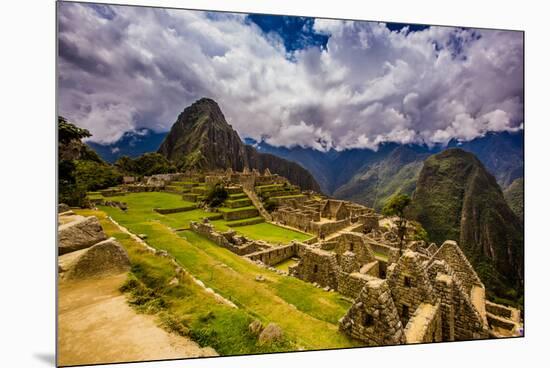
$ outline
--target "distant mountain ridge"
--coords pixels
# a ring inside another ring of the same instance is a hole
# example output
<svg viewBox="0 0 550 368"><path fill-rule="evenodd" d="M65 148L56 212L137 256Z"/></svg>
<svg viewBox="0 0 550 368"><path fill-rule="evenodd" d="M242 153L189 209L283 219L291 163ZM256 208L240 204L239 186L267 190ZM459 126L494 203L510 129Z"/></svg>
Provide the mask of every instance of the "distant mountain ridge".
<svg viewBox="0 0 550 368"><path fill-rule="evenodd" d="M243 143L238 134L226 121L221 109L214 100L207 98L202 98L184 109L159 147L158 152L177 165L180 170L198 169L202 170L225 169L231 168L236 171L241 171L246 168L263 171L268 168L271 172L284 176L294 184L299 185L302 189L320 191L319 185L314 178L308 171L298 164L270 154L259 153L256 149Z"/></svg>
<svg viewBox="0 0 550 368"><path fill-rule="evenodd" d="M87 142L87 144L97 152L106 162L113 163L122 156L127 156L131 158L137 157L145 153L157 151L159 146L166 135L166 133L158 133L148 129L143 129L138 132L127 132L117 141L111 144L101 144L93 142Z"/></svg>
<svg viewBox="0 0 550 368"><path fill-rule="evenodd" d="M322 191L337 198L352 200L380 209L387 198L399 190L412 195L422 163L426 158L447 148L457 147L475 154L504 189L515 179L523 177L523 130L515 133L506 132L490 133L468 142L450 141L446 146L438 145L432 147L414 144L405 145L394 143L382 143L377 151L366 149L356 149L322 152L309 148L297 147L289 148L272 146L264 141L258 142L251 139L245 140L249 144L254 145L259 151L273 154L299 163L313 174L319 183ZM395 188L393 193L388 188Z"/></svg>
<svg viewBox="0 0 550 368"><path fill-rule="evenodd" d="M517 132L508 132L488 133L469 142L450 141L446 146L429 147L425 145L388 143L381 144L377 151L366 149L352 149L340 151L331 150L323 152L310 148L296 147L289 148L272 146L264 141L258 142L249 138L244 138L244 143L255 148L257 152L273 155L295 163L309 171L319 185L321 192L338 198L352 200L379 209L383 206L384 201L395 192L399 191L412 194L422 163L426 158L447 148L457 147L475 154L504 190L515 180L523 177L523 142L524 134L522 130ZM122 154L134 157L146 152L157 151L167 133L156 133L150 131L143 135L126 133L121 140L111 145L99 145L95 143L89 143L105 161L113 162ZM243 157L252 154L245 152Z"/></svg>

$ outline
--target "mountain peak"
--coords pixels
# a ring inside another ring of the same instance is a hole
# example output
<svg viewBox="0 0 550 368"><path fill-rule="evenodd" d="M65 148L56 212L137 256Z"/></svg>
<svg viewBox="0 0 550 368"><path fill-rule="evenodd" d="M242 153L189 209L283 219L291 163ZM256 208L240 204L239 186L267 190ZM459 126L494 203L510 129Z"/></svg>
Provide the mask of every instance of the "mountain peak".
<svg viewBox="0 0 550 368"><path fill-rule="evenodd" d="M201 98L186 108L179 116L159 148L158 152L177 165L180 170L194 169L205 170L225 169L230 168L236 171L241 171L245 168L256 169L263 171L268 168L273 172L286 177L293 183L305 189L320 191L318 184L308 171L296 164L274 156L258 153L253 147L244 145L238 134L227 122L218 104L210 98Z"/></svg>
<svg viewBox="0 0 550 368"><path fill-rule="evenodd" d="M520 287L523 283L522 267L523 247L523 233L520 221L509 207L497 182L475 155L462 149L450 148L425 160L417 182L410 209L410 215L421 223L428 233L431 240L439 243L445 240L457 240L477 270L484 270L480 275L489 291L501 296L509 289Z"/></svg>

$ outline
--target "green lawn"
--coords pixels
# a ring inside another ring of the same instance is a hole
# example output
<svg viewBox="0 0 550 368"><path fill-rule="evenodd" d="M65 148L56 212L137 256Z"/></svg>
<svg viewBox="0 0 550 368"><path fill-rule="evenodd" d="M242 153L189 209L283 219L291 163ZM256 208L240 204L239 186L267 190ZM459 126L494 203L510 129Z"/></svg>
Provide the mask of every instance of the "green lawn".
<svg viewBox="0 0 550 368"><path fill-rule="evenodd" d="M165 250L175 257L184 268L211 288L236 304L249 315L260 319L265 323L274 322L280 325L290 341L297 346L307 349L315 349L358 346L358 342L350 339L338 331L337 320L345 314L350 304L334 292L326 292L298 279L280 275L260 267L190 231L175 232L171 229L178 228L196 216L213 215L199 210L167 215L160 215L153 212L152 207L171 206L179 206L183 201L176 196L166 193L138 193L124 196L129 208L126 212L110 207L100 208L134 233L147 234L147 242L155 248ZM250 237L277 239L282 242L287 242L301 234L304 240L308 235L295 232L270 224L263 223L255 225L240 227L234 230L247 232ZM265 282L254 281L257 275L264 275ZM246 345L241 350L253 349ZM225 354L224 350L217 348L220 353ZM225 347L226 351L231 351L231 347Z"/></svg>
<svg viewBox="0 0 550 368"><path fill-rule="evenodd" d="M157 322L167 329L176 333L186 331L189 336L203 346L212 346L219 354L228 355L294 350L297 346L289 339L275 346L259 346L256 342L256 338L249 333L248 326L254 319L253 315L242 309L235 309L220 303L210 294L193 282L189 276L183 276L178 285L168 284L176 275L174 266L169 259L152 255L144 250L143 246L121 231L110 221L106 217L103 211L77 210L77 213L87 216L93 215L98 217L106 233L116 238L127 251L132 264L132 270L129 280L138 280L139 287L130 288L128 295L130 304L140 312L158 315ZM129 282L123 287L128 288Z"/></svg>
<svg viewBox="0 0 550 368"><path fill-rule="evenodd" d="M275 265L274 266L275 268L280 270L283 271L288 272L290 266L294 265L298 262L290 258L286 260Z"/></svg>
<svg viewBox="0 0 550 368"><path fill-rule="evenodd" d="M312 235L288 229L266 222L252 225L248 225L236 227L228 227L226 220L216 220L212 222L215 227L221 231L233 230L254 240L264 240L268 242L278 244L278 243L287 244L293 240L304 241L312 237Z"/></svg>

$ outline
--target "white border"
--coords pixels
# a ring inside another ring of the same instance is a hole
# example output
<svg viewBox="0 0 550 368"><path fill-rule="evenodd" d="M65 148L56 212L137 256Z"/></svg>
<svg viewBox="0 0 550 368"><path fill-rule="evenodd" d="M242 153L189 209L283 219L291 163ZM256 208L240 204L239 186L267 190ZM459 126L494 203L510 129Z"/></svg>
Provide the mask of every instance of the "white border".
<svg viewBox="0 0 550 368"><path fill-rule="evenodd" d="M517 29L526 30L526 115L526 338L505 340L299 353L123 365L127 367L263 367L332 367L348 364L352 366L462 367L467 366L520 366L544 359L542 348L547 345L547 324L545 317L548 287L546 271L550 245L546 239L548 198L548 141L550 137L547 107L550 96L548 92L548 33L543 5L531 5L526 1L493 1L463 0L452 2L415 0L367 1L347 0L330 1L282 0L128 0L123 3L147 5L376 20ZM53 0L14 0L2 3L1 44L2 131L0 147L2 208L0 268L2 285L0 306L2 346L1 366L49 367L53 365L55 299L54 295L55 175L55 100L54 89L55 5Z"/></svg>

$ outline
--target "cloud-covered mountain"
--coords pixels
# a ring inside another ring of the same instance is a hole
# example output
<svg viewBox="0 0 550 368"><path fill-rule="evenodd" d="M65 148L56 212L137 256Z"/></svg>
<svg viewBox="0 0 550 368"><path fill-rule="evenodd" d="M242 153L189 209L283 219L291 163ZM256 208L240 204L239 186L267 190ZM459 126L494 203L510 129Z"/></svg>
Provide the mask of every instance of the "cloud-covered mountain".
<svg viewBox="0 0 550 368"><path fill-rule="evenodd" d="M227 122L219 106L214 100L207 98L202 98L184 109L159 147L158 152L176 164L177 168L182 171L198 169L202 170L231 169L237 171L256 169L263 173L267 168L273 173L284 176L292 183L298 185L305 190L320 191L319 185L308 171L298 164L270 154L258 152L254 147L244 144L235 130Z"/></svg>
<svg viewBox="0 0 550 368"><path fill-rule="evenodd" d="M59 113L91 130L94 142L108 144L117 141L126 132L147 128L156 132L167 131L181 108L204 96L211 96L219 103L229 123L244 137L263 139L273 146L344 150L374 148L391 141L401 144L445 143L453 139L472 140L490 131L516 131L523 123L523 34L519 32L442 27L398 27L382 23L287 17L271 23L267 17L170 9L58 2L59 54Z"/></svg>
<svg viewBox="0 0 550 368"><path fill-rule="evenodd" d="M424 145L387 143L380 145L377 151L366 149L355 149L340 151L333 150L322 152L309 148L296 147L290 148L270 146L266 141L257 142L250 138L245 141L256 147L257 151L269 153L297 162L310 171L318 181L323 191L338 198L353 200L379 209L392 194L399 192L412 194L423 161L429 156L450 147L458 147L475 154L491 174L495 176L503 189L516 179L523 177L523 130L513 133L503 132L497 133L493 132L467 142L452 141L447 145L438 145L431 147Z"/></svg>
<svg viewBox="0 0 550 368"><path fill-rule="evenodd" d="M103 144L92 142L87 142L106 162L114 163L120 156L126 156L134 158L148 152L153 152L157 150L166 134L167 133L157 133L147 129L143 129L136 132L127 132L118 140L110 144Z"/></svg>

